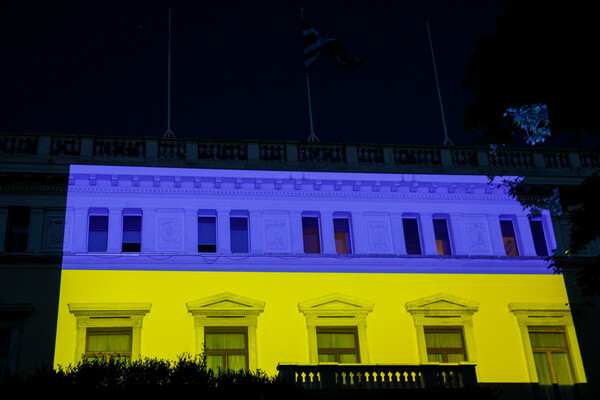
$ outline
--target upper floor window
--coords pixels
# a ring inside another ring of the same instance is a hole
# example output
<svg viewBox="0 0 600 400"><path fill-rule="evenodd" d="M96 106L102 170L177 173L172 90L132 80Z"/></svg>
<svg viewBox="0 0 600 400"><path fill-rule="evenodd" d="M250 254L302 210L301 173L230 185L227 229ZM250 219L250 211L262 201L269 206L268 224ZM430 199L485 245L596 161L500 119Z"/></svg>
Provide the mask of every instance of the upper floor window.
<svg viewBox="0 0 600 400"><path fill-rule="evenodd" d="M302 215L302 226L303 232L304 252L306 253L321 254L320 236L319 217L313 214L310 215Z"/></svg>
<svg viewBox="0 0 600 400"><path fill-rule="evenodd" d="M106 359L104 360L114 359L122 361L130 361L132 352L132 328L87 328L86 337L86 343L85 358L89 360L92 359Z"/></svg>
<svg viewBox="0 0 600 400"><path fill-rule="evenodd" d="M501 229L505 250L507 256L518 256L519 254L513 222L512 220L501 220L500 223Z"/></svg>
<svg viewBox="0 0 600 400"><path fill-rule="evenodd" d="M530 225L536 253L536 255L545 257L548 256L548 249L546 240L544 232L543 221L535 219L530 219Z"/></svg>
<svg viewBox="0 0 600 400"><path fill-rule="evenodd" d="M452 255L449 233L447 224L447 220L442 218L437 218L433 220L434 231L438 255Z"/></svg>
<svg viewBox="0 0 600 400"><path fill-rule="evenodd" d="M403 228L407 254L413 254L417 255L422 254L421 251L420 236L419 231L418 222L417 218L402 218Z"/></svg>
<svg viewBox="0 0 600 400"><path fill-rule="evenodd" d="M559 385L573 385L573 376L569 354L569 351L563 327L533 327L529 326L529 336L535 365L540 386Z"/></svg>
<svg viewBox="0 0 600 400"><path fill-rule="evenodd" d="M88 236L88 252L107 252L108 228L108 211L104 209L91 209L89 217Z"/></svg>
<svg viewBox="0 0 600 400"><path fill-rule="evenodd" d="M350 228L350 219L346 216L334 216L333 222L334 226L334 233L336 250L337 254L352 254L352 250Z"/></svg>
<svg viewBox="0 0 600 400"><path fill-rule="evenodd" d="M431 362L452 363L466 361L466 354L463 336L462 327L444 327L428 326L424 328L424 333L427 351L428 360Z"/></svg>
<svg viewBox="0 0 600 400"><path fill-rule="evenodd" d="M205 337L204 343L206 348L205 353L207 360L207 368L215 370L219 369L224 370L228 369L233 370L248 369L248 327L204 327Z"/></svg>
<svg viewBox="0 0 600 400"><path fill-rule="evenodd" d="M28 242L28 236L30 217L30 208L18 206L16 207L9 207L8 212L8 225L6 243L6 249L10 252L22 252L27 250Z"/></svg>
<svg viewBox="0 0 600 400"><path fill-rule="evenodd" d="M316 327L318 358L319 362L360 363L360 357L358 337L358 333L357 328L352 326L346 327L339 326L335 327Z"/></svg>
<svg viewBox="0 0 600 400"><path fill-rule="evenodd" d="M233 214L230 218L230 237L231 253L248 253L249 251L248 221L248 217L245 215L241 215Z"/></svg>
<svg viewBox="0 0 600 400"><path fill-rule="evenodd" d="M198 217L198 252L215 253L216 251L216 217L213 212L211 216L209 212L199 212Z"/></svg>
<svg viewBox="0 0 600 400"><path fill-rule="evenodd" d="M142 219L141 210L137 209L125 209L123 213L123 225L122 248L122 252L141 252L141 241Z"/></svg>

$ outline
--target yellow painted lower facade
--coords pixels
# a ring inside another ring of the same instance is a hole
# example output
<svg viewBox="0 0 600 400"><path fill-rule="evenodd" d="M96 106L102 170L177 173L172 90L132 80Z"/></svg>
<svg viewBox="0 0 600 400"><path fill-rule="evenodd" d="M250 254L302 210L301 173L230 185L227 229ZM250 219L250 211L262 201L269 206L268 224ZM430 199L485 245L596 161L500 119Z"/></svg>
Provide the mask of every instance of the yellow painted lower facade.
<svg viewBox="0 0 600 400"><path fill-rule="evenodd" d="M270 375L276 375L278 363L310 364L311 344L306 316L299 308L299 304L336 293L371 304L373 309L365 313L366 328L361 332L361 353L368 356L360 362L375 364L418 364L423 362L422 346L418 342L418 329L415 317L405 305L440 293L477 304L477 309L471 313L472 329L465 339L468 362L476 363L478 382L522 383L535 381L523 329L514 311L516 303L536 310L536 305L567 305L568 301L563 278L559 275L363 273L155 271L78 270L62 270L55 354L55 365L67 365L81 360L81 347L77 346L77 319L72 305L144 303L150 308L141 317L139 356L172 359L185 352L194 354L200 351L196 333L195 318L188 308L190 302L227 292L264 303L264 309L256 316L255 348L256 366ZM570 314L557 314L551 320L563 323L569 344L576 383L585 383L585 376ZM432 316L432 325L444 316ZM454 321L451 314L443 321ZM462 319L458 318L456 324L460 327Z"/></svg>

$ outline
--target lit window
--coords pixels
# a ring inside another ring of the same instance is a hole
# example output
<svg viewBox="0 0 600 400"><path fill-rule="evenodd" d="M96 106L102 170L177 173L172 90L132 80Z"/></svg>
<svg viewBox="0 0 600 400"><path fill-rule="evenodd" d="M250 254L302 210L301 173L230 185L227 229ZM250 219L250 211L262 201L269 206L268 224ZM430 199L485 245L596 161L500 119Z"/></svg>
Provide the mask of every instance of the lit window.
<svg viewBox="0 0 600 400"><path fill-rule="evenodd" d="M502 235L506 254L508 256L517 256L519 255L515 233L512 221L508 220L501 220L500 222Z"/></svg>
<svg viewBox="0 0 600 400"><path fill-rule="evenodd" d="M406 249L407 254L421 254L421 249L418 222L416 218L403 218L403 226Z"/></svg>
<svg viewBox="0 0 600 400"><path fill-rule="evenodd" d="M302 219L303 236L304 246L304 253L314 253L318 254L321 253L320 241L319 226L319 218L316 216L303 216Z"/></svg>
<svg viewBox="0 0 600 400"><path fill-rule="evenodd" d="M108 230L108 211L96 210L90 212L89 218L88 241L88 252L106 252L107 248ZM97 215L92 215L93 213ZM105 215L98 215L103 214Z"/></svg>
<svg viewBox="0 0 600 400"><path fill-rule="evenodd" d="M545 257L548 256L548 250L546 241L544 231L543 225L541 220L530 220L530 225L535 248L536 252L536 255Z"/></svg>
<svg viewBox="0 0 600 400"><path fill-rule="evenodd" d="M540 385L573 385L573 376L567 343L563 327L529 327L529 334L534 361Z"/></svg>
<svg viewBox="0 0 600 400"><path fill-rule="evenodd" d="M28 234L30 218L30 207L9 207L8 212L8 225L6 243L6 247L9 252L21 252L27 250L28 240Z"/></svg>
<svg viewBox="0 0 600 400"><path fill-rule="evenodd" d="M437 251L439 255L452 255L449 234L446 219L433 219L434 230L435 236L436 241Z"/></svg>
<svg viewBox="0 0 600 400"><path fill-rule="evenodd" d="M334 227L334 231L336 250L337 254L352 254L349 218L333 218Z"/></svg>
<svg viewBox="0 0 600 400"><path fill-rule="evenodd" d="M212 253L216 252L216 216L198 216L198 252Z"/></svg>
<svg viewBox="0 0 600 400"><path fill-rule="evenodd" d="M356 327L316 327L318 358L319 362L355 363L360 363L360 356L358 338L358 332Z"/></svg>
<svg viewBox="0 0 600 400"><path fill-rule="evenodd" d="M228 369L233 370L248 369L248 332L247 327L206 327L204 331L205 335L204 343L206 348L205 353L207 360L207 368L215 370L226 370Z"/></svg>
<svg viewBox="0 0 600 400"><path fill-rule="evenodd" d="M141 210L130 210L124 211L123 222L122 252L141 252L141 229L142 221Z"/></svg>
<svg viewBox="0 0 600 400"><path fill-rule="evenodd" d="M428 358L430 362L450 363L466 361L466 354L462 329L461 327L425 327L424 332Z"/></svg>
<svg viewBox="0 0 600 400"><path fill-rule="evenodd" d="M249 253L248 228L248 218L244 216L232 216L230 219L230 230L231 252L234 253Z"/></svg>
<svg viewBox="0 0 600 400"><path fill-rule="evenodd" d="M106 359L104 360L115 359L121 361L127 361L131 360L132 348L132 328L87 328L85 355L86 359Z"/></svg>

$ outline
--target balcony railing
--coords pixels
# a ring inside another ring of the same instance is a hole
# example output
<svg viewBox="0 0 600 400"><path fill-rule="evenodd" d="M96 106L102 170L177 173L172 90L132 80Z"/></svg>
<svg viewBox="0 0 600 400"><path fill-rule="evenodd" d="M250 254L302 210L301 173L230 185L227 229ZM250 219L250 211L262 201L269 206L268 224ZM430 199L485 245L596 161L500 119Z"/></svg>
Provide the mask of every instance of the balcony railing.
<svg viewBox="0 0 600 400"><path fill-rule="evenodd" d="M475 368L475 364L396 365L321 364L316 365L280 364L277 368L279 372L279 377L285 382L294 383L303 389L314 390L392 390L413 389L417 390L430 389L438 390L445 389L473 388L478 387Z"/></svg>
<svg viewBox="0 0 600 400"><path fill-rule="evenodd" d="M321 143L317 144L283 141L279 142L257 141L220 141L184 138L114 137L32 134L0 133L0 158L10 163L47 164L61 165L76 164L146 165L176 167L329 171L403 173L503 175L526 175L530 177L585 177L600 169L600 153L591 151L570 150L520 149L502 148L494 152L482 147L413 146L341 143Z"/></svg>

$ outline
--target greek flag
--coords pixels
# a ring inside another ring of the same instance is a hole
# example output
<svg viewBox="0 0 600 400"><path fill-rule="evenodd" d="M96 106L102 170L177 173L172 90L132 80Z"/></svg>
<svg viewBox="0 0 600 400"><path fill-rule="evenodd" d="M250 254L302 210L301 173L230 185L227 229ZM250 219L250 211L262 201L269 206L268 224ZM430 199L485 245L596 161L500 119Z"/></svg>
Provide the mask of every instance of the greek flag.
<svg viewBox="0 0 600 400"><path fill-rule="evenodd" d="M304 43L305 70L307 73L319 58L323 50L327 51L334 60L340 65L345 68L353 68L361 64L362 60L357 59L349 60L343 47L336 39L330 38L326 35L322 36L311 26L303 20L302 24Z"/></svg>

